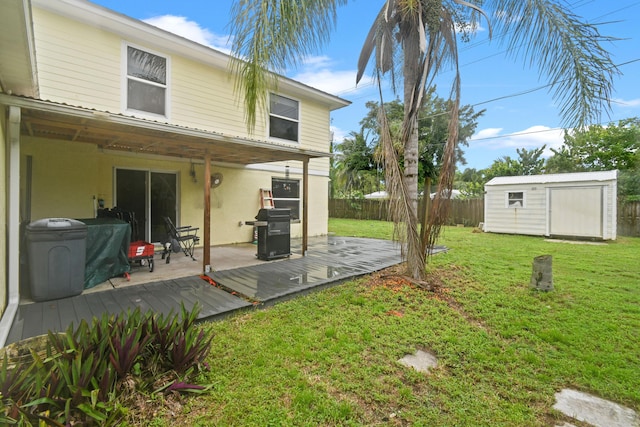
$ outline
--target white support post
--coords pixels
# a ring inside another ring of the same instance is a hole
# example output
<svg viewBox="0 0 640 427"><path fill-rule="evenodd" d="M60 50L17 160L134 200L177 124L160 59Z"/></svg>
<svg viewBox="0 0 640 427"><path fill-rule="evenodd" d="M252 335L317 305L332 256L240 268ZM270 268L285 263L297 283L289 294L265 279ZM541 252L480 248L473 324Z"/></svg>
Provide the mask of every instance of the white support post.
<svg viewBox="0 0 640 427"><path fill-rule="evenodd" d="M6 285L8 298L7 306L0 320L0 347L4 346L13 322L19 302L19 273L20 265L19 261L20 199L20 133L21 111L19 107L8 106L7 135L7 168L8 172L7 219L7 281Z"/></svg>

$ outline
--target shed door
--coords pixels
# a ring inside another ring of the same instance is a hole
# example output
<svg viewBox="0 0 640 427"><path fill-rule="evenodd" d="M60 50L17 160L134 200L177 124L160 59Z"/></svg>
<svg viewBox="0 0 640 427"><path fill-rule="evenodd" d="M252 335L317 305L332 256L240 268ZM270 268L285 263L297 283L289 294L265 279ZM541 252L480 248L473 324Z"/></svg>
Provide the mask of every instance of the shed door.
<svg viewBox="0 0 640 427"><path fill-rule="evenodd" d="M602 238L603 221L602 214L602 187L588 187L584 188L555 188L550 190L550 234L562 236L595 237Z"/></svg>

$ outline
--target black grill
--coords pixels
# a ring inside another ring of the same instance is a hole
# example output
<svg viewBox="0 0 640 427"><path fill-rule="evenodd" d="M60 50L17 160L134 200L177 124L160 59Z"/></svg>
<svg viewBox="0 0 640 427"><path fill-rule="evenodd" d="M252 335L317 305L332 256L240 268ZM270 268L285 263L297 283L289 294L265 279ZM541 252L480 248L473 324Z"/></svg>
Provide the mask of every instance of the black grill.
<svg viewBox="0 0 640 427"><path fill-rule="evenodd" d="M274 208L270 209L260 209L255 219L262 222L266 221L267 225L258 225L258 249L257 258L264 260L270 260L290 256L290 222L291 216L290 209L285 209Z"/></svg>

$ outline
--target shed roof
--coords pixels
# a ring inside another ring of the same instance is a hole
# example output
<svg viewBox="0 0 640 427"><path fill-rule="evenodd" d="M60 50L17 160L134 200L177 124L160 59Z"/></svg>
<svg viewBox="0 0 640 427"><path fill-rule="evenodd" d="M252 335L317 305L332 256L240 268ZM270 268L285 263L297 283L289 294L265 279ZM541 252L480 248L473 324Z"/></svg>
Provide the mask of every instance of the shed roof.
<svg viewBox="0 0 640 427"><path fill-rule="evenodd" d="M617 179L617 169L610 171L581 172L575 173L549 174L542 175L510 176L496 177L487 182L484 186L506 185L529 184L565 183L596 181L609 181Z"/></svg>

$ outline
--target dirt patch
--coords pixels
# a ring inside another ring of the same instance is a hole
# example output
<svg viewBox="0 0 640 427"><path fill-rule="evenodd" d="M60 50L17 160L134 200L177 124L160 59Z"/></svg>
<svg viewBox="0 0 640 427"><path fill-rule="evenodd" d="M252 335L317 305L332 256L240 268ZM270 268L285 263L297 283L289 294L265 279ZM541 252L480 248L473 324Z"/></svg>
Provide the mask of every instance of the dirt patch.
<svg viewBox="0 0 640 427"><path fill-rule="evenodd" d="M463 305L456 300L449 285L458 286L456 285L464 286L467 281L461 274L463 267L450 266L446 269L437 269L429 272L424 281L418 282L405 275L406 268L405 264L399 264L372 274L364 280L364 286L371 288L381 287L396 293L403 293L408 288L421 289L429 293L429 298L440 301L445 303L471 324L483 330L488 331L487 326L481 321L475 318L464 310ZM393 316L402 317L403 313L396 311L391 311L386 314Z"/></svg>

